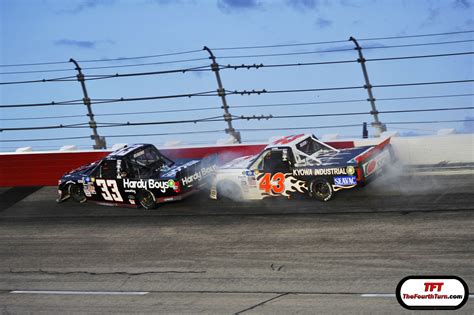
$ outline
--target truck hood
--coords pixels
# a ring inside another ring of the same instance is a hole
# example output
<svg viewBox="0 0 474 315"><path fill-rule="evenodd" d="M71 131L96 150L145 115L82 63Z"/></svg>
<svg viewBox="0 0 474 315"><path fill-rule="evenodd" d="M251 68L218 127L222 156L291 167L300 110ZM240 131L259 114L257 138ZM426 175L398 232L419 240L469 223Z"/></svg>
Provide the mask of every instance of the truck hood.
<svg viewBox="0 0 474 315"><path fill-rule="evenodd" d="M159 178L175 178L180 176L184 176L188 175L196 170L200 163L200 160L192 160L185 163L179 165L175 165L170 169L164 172L158 172L160 173L154 176L154 177Z"/></svg>
<svg viewBox="0 0 474 315"><path fill-rule="evenodd" d="M81 175L86 175L90 173L96 166L100 161L101 160L93 162L92 163L81 166L68 172L63 176L68 177L69 174L69 177Z"/></svg>
<svg viewBox="0 0 474 315"><path fill-rule="evenodd" d="M324 151L318 154L311 156L320 161L322 166L337 166L351 164L356 164L356 161L353 159L360 154L368 150L372 146L365 146L361 147L358 147L346 149L342 149L338 151Z"/></svg>

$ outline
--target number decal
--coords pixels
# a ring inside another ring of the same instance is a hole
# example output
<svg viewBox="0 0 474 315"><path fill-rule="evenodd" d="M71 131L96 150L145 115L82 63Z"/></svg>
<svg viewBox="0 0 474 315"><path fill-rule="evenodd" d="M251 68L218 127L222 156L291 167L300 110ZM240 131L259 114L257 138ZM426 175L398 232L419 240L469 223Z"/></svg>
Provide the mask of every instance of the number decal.
<svg viewBox="0 0 474 315"><path fill-rule="evenodd" d="M123 202L123 198L122 198L115 180L111 180L97 179L96 181L97 185L101 188L102 192L102 197L107 201L112 201ZM112 193L109 192L109 188L111 188Z"/></svg>
<svg viewBox="0 0 474 315"><path fill-rule="evenodd" d="M272 191L277 194L284 192L285 188L284 183L285 175L282 173L275 173L272 179L275 183L276 181L276 185L272 185Z"/></svg>
<svg viewBox="0 0 474 315"><path fill-rule="evenodd" d="M271 174L269 173L265 173L259 185L259 189L263 190L267 193L269 193L271 188L271 180L270 178Z"/></svg>
<svg viewBox="0 0 474 315"><path fill-rule="evenodd" d="M101 188L102 192L102 197L107 201L112 201L113 199L107 187L106 182L105 180L101 179L97 179L96 181L97 185Z"/></svg>
<svg viewBox="0 0 474 315"><path fill-rule="evenodd" d="M115 201L119 202L123 202L123 200L119 191L117 184L115 180L107 180L107 186L111 188L112 192L112 196Z"/></svg>
<svg viewBox="0 0 474 315"><path fill-rule="evenodd" d="M273 193L278 194L280 194L284 192L285 188L284 182L285 178L285 174L283 173L278 173L274 174L271 178L271 173L265 173L261 180L259 184L259 189L263 190L267 193L270 193L270 189Z"/></svg>

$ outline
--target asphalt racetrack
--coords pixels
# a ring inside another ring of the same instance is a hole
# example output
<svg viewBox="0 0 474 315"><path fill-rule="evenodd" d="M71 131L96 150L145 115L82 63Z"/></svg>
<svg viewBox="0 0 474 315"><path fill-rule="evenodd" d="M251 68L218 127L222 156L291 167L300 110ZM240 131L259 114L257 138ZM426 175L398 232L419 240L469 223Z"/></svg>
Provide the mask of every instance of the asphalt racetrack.
<svg viewBox="0 0 474 315"><path fill-rule="evenodd" d="M455 275L463 278L474 292L474 177L472 169L428 172L412 175L382 177L362 189L338 193L335 199L327 203L305 200L278 200L238 203L207 200L206 196L198 196L151 211L68 202L56 205L56 187L1 189L2 208L0 212L0 314L105 313L217 313L221 314L358 313L410 313L399 305L394 295L396 286L401 279L410 275ZM470 299L457 313L474 314L474 305L472 293Z"/></svg>

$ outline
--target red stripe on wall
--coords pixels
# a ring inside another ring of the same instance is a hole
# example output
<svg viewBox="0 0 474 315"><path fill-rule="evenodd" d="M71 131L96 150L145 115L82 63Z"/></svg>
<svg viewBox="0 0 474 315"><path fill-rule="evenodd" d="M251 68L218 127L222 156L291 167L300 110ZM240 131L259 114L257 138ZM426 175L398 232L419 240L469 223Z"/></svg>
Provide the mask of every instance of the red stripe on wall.
<svg viewBox="0 0 474 315"><path fill-rule="evenodd" d="M29 186L52 186L57 185L58 181L64 173L83 165L87 164L105 157L110 152L98 151L91 151L87 152L62 152L40 153L22 153L0 154L0 187ZM162 149L163 154L173 159L201 159L209 155L218 154L220 162L225 162L241 156L257 154L265 148L266 144L255 144L253 145L244 145L201 147L182 148L172 149ZM328 142L328 144L335 148L343 148L354 147L354 143L350 140L345 142Z"/></svg>

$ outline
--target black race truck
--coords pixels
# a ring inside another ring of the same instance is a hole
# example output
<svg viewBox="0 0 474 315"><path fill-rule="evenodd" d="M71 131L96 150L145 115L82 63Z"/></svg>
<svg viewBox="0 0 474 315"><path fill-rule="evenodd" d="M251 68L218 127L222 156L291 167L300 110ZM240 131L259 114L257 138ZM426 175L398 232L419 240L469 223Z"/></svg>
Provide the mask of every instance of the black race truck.
<svg viewBox="0 0 474 315"><path fill-rule="evenodd" d="M204 187L209 176L215 172L216 165L209 161L193 160L178 165L170 159L163 155L157 148L150 144L137 144L127 146L111 153L103 159L78 168L63 175L59 182L58 190L59 196L58 203L71 198L79 202L91 201L119 206L140 206L146 209L151 209L162 203L183 199L200 189Z"/></svg>

